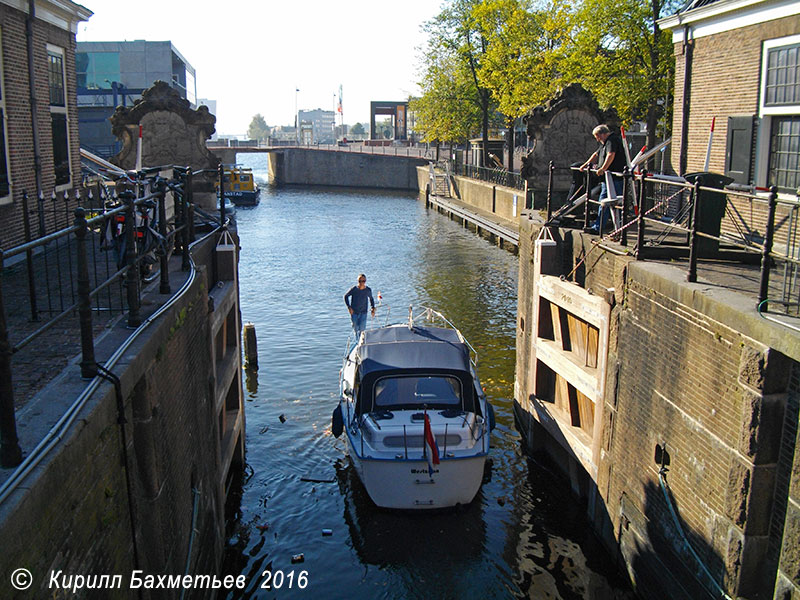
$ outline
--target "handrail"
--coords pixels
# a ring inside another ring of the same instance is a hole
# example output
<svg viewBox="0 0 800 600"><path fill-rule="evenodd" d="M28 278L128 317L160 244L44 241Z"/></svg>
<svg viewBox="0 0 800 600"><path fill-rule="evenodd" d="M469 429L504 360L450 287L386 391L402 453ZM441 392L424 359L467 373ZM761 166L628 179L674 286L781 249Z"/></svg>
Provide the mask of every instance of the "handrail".
<svg viewBox="0 0 800 600"><path fill-rule="evenodd" d="M420 306L419 308L422 312L422 318L432 322L437 318L439 319L451 329L455 331L460 339L468 348L475 358L474 361L470 355L470 361L474 367L477 367L478 353L463 335L461 331L449 320L440 312L428 307ZM412 306L409 306L409 313L408 326L413 328L414 319L414 315Z"/></svg>
<svg viewBox="0 0 800 600"><path fill-rule="evenodd" d="M776 189L710 186L703 183L703 174L698 174L692 183L681 176L624 171L613 175L623 178L622 219L607 236L618 241L623 247L627 245L627 228L637 225L634 255L637 260L646 260L649 248L664 243L670 233L679 232L687 235L685 242L673 239L669 244L683 252L689 249L688 282L696 281L698 263L710 258L744 261L747 254L761 254L761 280L757 304L765 300L768 292L770 271L774 269L773 263L780 261L783 265L783 297L772 301L785 307L800 306L800 290L797 286L800 279L800 221L797 217L800 207L800 194L795 198L779 197ZM591 170L581 171L579 167L551 166L552 170L572 171L575 194L553 215L560 220L581 207L584 202L598 206L598 201L588 197L585 191L598 184L590 181ZM583 227L589 227L589 211L583 208ZM722 225L721 229L708 220L711 215ZM742 208L742 202L753 213L749 216ZM548 198L552 193L552 181L548 181ZM718 251L718 242L729 248ZM712 203L710 210L703 207L704 203ZM631 200L635 211L627 210ZM718 205L714 204L716 198L723 198Z"/></svg>
<svg viewBox="0 0 800 600"><path fill-rule="evenodd" d="M32 332L25 330L16 345L8 343L9 357L39 337L67 315L77 312L79 320L82 377L89 379L97 375L94 353L93 311L128 311L128 326L135 327L141 323L139 312L141 286L160 276L160 294L170 293L168 256L179 249L183 255L183 270L190 270L189 247L194 237L194 206L191 201L191 168L173 167L173 179L167 180L158 175L165 167L154 167L135 172L115 173L126 184L109 192L104 186L99 192L100 207L85 210L80 204L93 204L91 192L72 198L65 192L60 196L64 202L56 206L57 195L53 195L52 223L64 222L60 216L56 220L56 209L70 215L69 205L78 204L72 214L72 223L50 233L45 233L45 212L51 214L42 195L38 199L39 238L31 239L27 194L23 192L23 214L27 241L5 251L0 247L0 268L9 259L24 254L28 278L28 299L33 322L39 319L36 287L44 286L50 318ZM3 389L0 397L3 419L0 435L4 451L2 461L4 467L16 465L20 458L11 391ZM125 292L120 287L119 308L112 306L111 284L125 277ZM174 192L174 216L167 223L166 206L168 189ZM3 362L0 377L11 379L12 367L10 360ZM0 323L0 338L8 340L7 320L3 314ZM161 263L148 279L140 266ZM100 307L101 291L108 294L108 307ZM99 250L112 250L115 255L106 254L104 260ZM62 288L65 270L69 286ZM36 274L35 268L42 268L42 273Z"/></svg>
<svg viewBox="0 0 800 600"><path fill-rule="evenodd" d="M82 408L88 400L102 384L102 378L96 374L75 401L52 427L41 441L24 459L0 486L0 504L2 504L56 445L62 442ZM105 362L103 367L107 370L111 371L133 342L156 320L182 298L191 287L196 277L197 270L190 256L191 269L187 278L179 290L169 298L167 302L139 325ZM216 230L207 235L214 235ZM199 239L194 245L203 241Z"/></svg>

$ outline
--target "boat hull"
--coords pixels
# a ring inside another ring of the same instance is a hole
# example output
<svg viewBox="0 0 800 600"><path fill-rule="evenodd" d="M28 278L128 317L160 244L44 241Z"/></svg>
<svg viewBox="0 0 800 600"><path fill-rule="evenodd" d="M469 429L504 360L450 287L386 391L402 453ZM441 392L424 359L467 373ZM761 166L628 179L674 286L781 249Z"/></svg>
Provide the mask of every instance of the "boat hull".
<svg viewBox="0 0 800 600"><path fill-rule="evenodd" d="M353 448L353 443L348 435L349 454L359 477L372 501L379 507L394 509L430 509L445 508L471 503L481 486L486 458L486 454L464 457L442 459L438 465L433 465L433 474L429 476L427 460L395 459L374 459L361 457Z"/></svg>
<svg viewBox="0 0 800 600"><path fill-rule="evenodd" d="M225 192L225 197L238 206L254 206L258 204L260 200L260 190L252 191L243 191L233 190Z"/></svg>

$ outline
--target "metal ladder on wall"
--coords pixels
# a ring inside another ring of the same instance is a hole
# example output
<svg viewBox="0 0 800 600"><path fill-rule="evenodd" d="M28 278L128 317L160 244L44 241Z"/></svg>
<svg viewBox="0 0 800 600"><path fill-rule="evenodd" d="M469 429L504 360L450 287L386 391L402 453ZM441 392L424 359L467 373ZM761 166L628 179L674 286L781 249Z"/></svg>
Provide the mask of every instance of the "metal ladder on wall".
<svg viewBox="0 0 800 600"><path fill-rule="evenodd" d="M447 198L452 198L451 191L449 165L446 161L437 165L432 162L429 163L429 179L431 194L435 196Z"/></svg>

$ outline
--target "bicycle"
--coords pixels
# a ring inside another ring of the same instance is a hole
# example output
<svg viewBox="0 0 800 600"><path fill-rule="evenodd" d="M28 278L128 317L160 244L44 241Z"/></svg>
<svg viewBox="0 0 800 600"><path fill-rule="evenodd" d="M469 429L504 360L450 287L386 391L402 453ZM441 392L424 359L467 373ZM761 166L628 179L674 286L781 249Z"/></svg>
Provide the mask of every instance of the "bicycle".
<svg viewBox="0 0 800 600"><path fill-rule="evenodd" d="M152 189L167 188L166 181L158 175L148 176L142 173L127 173L119 177L115 183L115 189L122 187L125 191L143 194L135 201L134 214L134 237L136 261L142 282L151 283L160 273L159 265L162 257L171 255L173 249L170 243L175 224L167 222L167 235L162 235L160 231L161 227L158 202L159 195L163 199L163 192L153 192ZM127 211L119 211L106 221L102 248L114 251L117 269L121 270L127 265L127 237L126 233ZM123 206L122 196L124 191L110 197L105 203L106 212L114 211Z"/></svg>

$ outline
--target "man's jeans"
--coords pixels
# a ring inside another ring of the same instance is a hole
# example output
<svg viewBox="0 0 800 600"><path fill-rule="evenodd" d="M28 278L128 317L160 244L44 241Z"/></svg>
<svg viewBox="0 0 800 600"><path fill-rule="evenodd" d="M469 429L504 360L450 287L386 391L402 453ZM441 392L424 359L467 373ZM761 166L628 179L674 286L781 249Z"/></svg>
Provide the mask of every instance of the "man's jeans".
<svg viewBox="0 0 800 600"><path fill-rule="evenodd" d="M367 321L367 312L359 313L354 312L351 316L352 324L355 334L357 340L360 337L360 333L366 329Z"/></svg>
<svg viewBox="0 0 800 600"><path fill-rule="evenodd" d="M601 192L599 198L601 205L594 226L598 233L602 233L601 227L606 228L611 222L611 204L602 205L602 201L609 197L606 183L602 182L601 185ZM621 196L623 191L623 179L611 176L613 182L617 197Z"/></svg>

